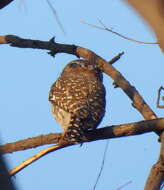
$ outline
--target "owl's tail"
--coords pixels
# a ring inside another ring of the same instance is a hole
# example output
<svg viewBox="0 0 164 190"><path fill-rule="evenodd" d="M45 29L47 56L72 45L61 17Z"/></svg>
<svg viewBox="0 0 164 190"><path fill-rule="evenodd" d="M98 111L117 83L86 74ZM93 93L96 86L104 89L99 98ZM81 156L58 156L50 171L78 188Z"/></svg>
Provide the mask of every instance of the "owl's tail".
<svg viewBox="0 0 164 190"><path fill-rule="evenodd" d="M83 142L83 140L85 136L85 134L87 131L84 126L85 121L84 123L83 120L75 116L74 116L71 120L70 124L67 129L64 133L62 138L63 140L68 142L72 144L82 144Z"/></svg>

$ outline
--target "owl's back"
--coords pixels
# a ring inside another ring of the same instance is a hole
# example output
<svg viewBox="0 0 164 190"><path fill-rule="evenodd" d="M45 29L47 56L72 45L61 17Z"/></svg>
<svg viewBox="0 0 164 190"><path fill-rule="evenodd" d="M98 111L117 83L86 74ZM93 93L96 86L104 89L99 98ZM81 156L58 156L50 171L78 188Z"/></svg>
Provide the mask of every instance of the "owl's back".
<svg viewBox="0 0 164 190"><path fill-rule="evenodd" d="M75 60L67 65L61 75L53 85L52 85L49 96L49 99L52 104L52 108L53 114L65 132L67 132L71 126L75 126L80 129L84 131L91 130L95 129L101 121L104 115L105 111L105 90L104 86L102 82L102 74L95 65L91 64L84 60Z"/></svg>

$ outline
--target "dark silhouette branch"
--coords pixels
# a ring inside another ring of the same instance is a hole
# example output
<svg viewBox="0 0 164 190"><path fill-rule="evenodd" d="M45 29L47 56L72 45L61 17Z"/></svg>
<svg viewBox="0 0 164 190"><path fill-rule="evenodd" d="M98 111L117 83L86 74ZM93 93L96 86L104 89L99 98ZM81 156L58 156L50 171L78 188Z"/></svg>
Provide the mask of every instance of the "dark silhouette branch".
<svg viewBox="0 0 164 190"><path fill-rule="evenodd" d="M160 119L149 120L132 123L126 124L109 126L97 129L94 131L89 131L86 135L86 137L82 140L85 142L89 142L99 140L114 138L123 137L142 134L155 131L160 131L164 130L164 118L158 118ZM52 134L42 135L35 137L22 140L16 142L10 143L3 145L0 146L0 150L4 153L2 154L8 153L17 152L15 151L25 150L48 144L56 144L60 141L61 135L62 134L56 133L50 133Z"/></svg>
<svg viewBox="0 0 164 190"><path fill-rule="evenodd" d="M0 9L4 8L6 6L12 2L14 0L1 0L0 3Z"/></svg>
<svg viewBox="0 0 164 190"><path fill-rule="evenodd" d="M0 189L3 190L16 190L15 186L13 184L12 180L9 175L7 169L6 163L3 158L1 152L0 154Z"/></svg>

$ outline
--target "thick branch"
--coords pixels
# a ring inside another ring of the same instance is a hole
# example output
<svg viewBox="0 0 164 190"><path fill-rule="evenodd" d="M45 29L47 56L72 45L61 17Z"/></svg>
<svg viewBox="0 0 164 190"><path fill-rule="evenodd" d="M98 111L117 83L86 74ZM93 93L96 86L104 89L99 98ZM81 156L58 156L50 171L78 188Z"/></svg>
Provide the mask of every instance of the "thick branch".
<svg viewBox="0 0 164 190"><path fill-rule="evenodd" d="M142 134L155 131L159 131L164 130L164 117L159 119L142 121L133 123L118 125L109 126L102 128L94 130L96 131L91 131L87 133L85 139L84 137L84 142L89 142L93 141L106 139L113 138L123 137ZM4 153L9 153L17 151L24 150L37 147L42 145L49 144L56 144L60 141L61 134L49 134L47 135L43 135L15 142L6 144L1 146L0 145L0 150Z"/></svg>

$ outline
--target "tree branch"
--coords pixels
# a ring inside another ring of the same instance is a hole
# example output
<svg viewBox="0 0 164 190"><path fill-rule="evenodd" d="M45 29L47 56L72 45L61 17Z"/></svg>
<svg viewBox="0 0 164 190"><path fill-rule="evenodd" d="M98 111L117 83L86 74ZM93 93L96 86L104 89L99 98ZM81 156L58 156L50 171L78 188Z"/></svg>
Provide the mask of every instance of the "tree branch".
<svg viewBox="0 0 164 190"><path fill-rule="evenodd" d="M89 142L99 140L114 138L123 137L142 134L155 131L160 131L164 130L164 118L160 118L158 119L142 121L131 123L119 125L114 125L101 128L97 129L94 131L89 131L86 135L86 137L82 140L85 142ZM60 140L61 136L62 135L58 133L56 134L51 133L51 134L37 136L37 137L30 138L7 144L3 145L0 146L0 150L3 154L8 153L16 152L17 151L29 149L38 147L39 146L49 144L57 144Z"/></svg>
<svg viewBox="0 0 164 190"><path fill-rule="evenodd" d="M97 129L94 131L89 131L86 135L83 140L83 142L88 142L110 138L122 137L134 135L137 135L156 130L163 130L164 128L164 117L160 119L153 120L141 121L139 122L126 124L113 126ZM54 139L54 143L59 143L43 150L31 157L26 160L10 171L9 173L11 176L14 175L23 169L37 160L51 152L64 148L68 146L74 145L67 142L65 144L61 144L60 142L60 138L56 139L56 135L60 135L58 134L54 134L55 138ZM32 148L32 143L27 139L28 140L24 140L13 143L10 143L11 148L12 146L12 151L15 151L21 150L19 146L18 150L16 149L14 150L13 147L17 147L18 144L25 142L26 146L27 147L23 146L22 150L30 148ZM49 142L48 137L49 135L42 136L42 141L41 145L45 144L49 144L51 142L53 134L50 134L51 139ZM9 148L8 144L0 147L0 150L4 153L11 152L10 148ZM33 148L34 147L36 147L36 143L39 147L38 141L37 143L37 138L40 139L40 135L39 137L30 138L34 144ZM28 148L28 142L30 146Z"/></svg>
<svg viewBox="0 0 164 190"><path fill-rule="evenodd" d="M14 175L26 167L32 163L36 161L42 157L53 151L55 151L59 149L65 148L65 147L69 145L55 145L53 146L52 146L43 150L31 157L20 164L15 168L10 171L9 170L9 175L12 176Z"/></svg>
<svg viewBox="0 0 164 190"><path fill-rule="evenodd" d="M17 151L29 149L48 144L54 144L58 143L60 138L61 138L61 134L57 133L52 133L50 134L37 136L37 137L28 138L26 139L17 141L13 143L8 143L4 145L2 145L1 144L0 149L3 153L11 153Z"/></svg>
<svg viewBox="0 0 164 190"><path fill-rule="evenodd" d="M114 84L122 89L125 93L132 101L132 105L141 113L144 118L148 120L157 119L156 115L147 104L142 97L138 92L135 87L130 84L122 75L121 73L117 71L114 67L102 58L90 50L77 46L73 45L61 44L54 42L54 38L47 42L45 42L37 40L23 39L19 37L11 35L6 35L8 36L0 36L0 44L8 44L11 46L15 47L26 48L43 49L50 50L49 54L53 56L54 56L58 53L65 53L72 54L78 57L81 57L89 61L92 61L96 63L101 71L105 73L109 76L114 80ZM162 176L156 180L161 182L163 179L163 174L161 175L157 175L152 177L160 176ZM156 131L156 133L160 135L160 131ZM156 173L161 174L159 169ZM146 187L145 190L150 190L150 189ZM151 190L157 190L152 188ZM151 177L151 178L148 179L155 179ZM106 130L109 131L110 129ZM163 128L160 129L163 130ZM160 164L162 164L161 161ZM163 138L162 141L163 143Z"/></svg>
<svg viewBox="0 0 164 190"><path fill-rule="evenodd" d="M130 84L122 75L121 73L117 71L114 67L102 58L90 50L77 46L73 45L61 44L54 42L54 38L53 38L49 41L46 42L44 41L35 40L25 39L12 35L9 35L5 36L0 36L0 44L10 44L10 46L22 48L28 48L43 49L50 50L49 54L53 56L54 56L58 53L65 53L72 54L78 57L81 57L89 61L94 61L99 67L101 71L105 73L113 79L115 84L121 88L132 101L133 103L132 105L142 114L145 119L156 119L157 117L156 115L146 103L135 87Z"/></svg>

